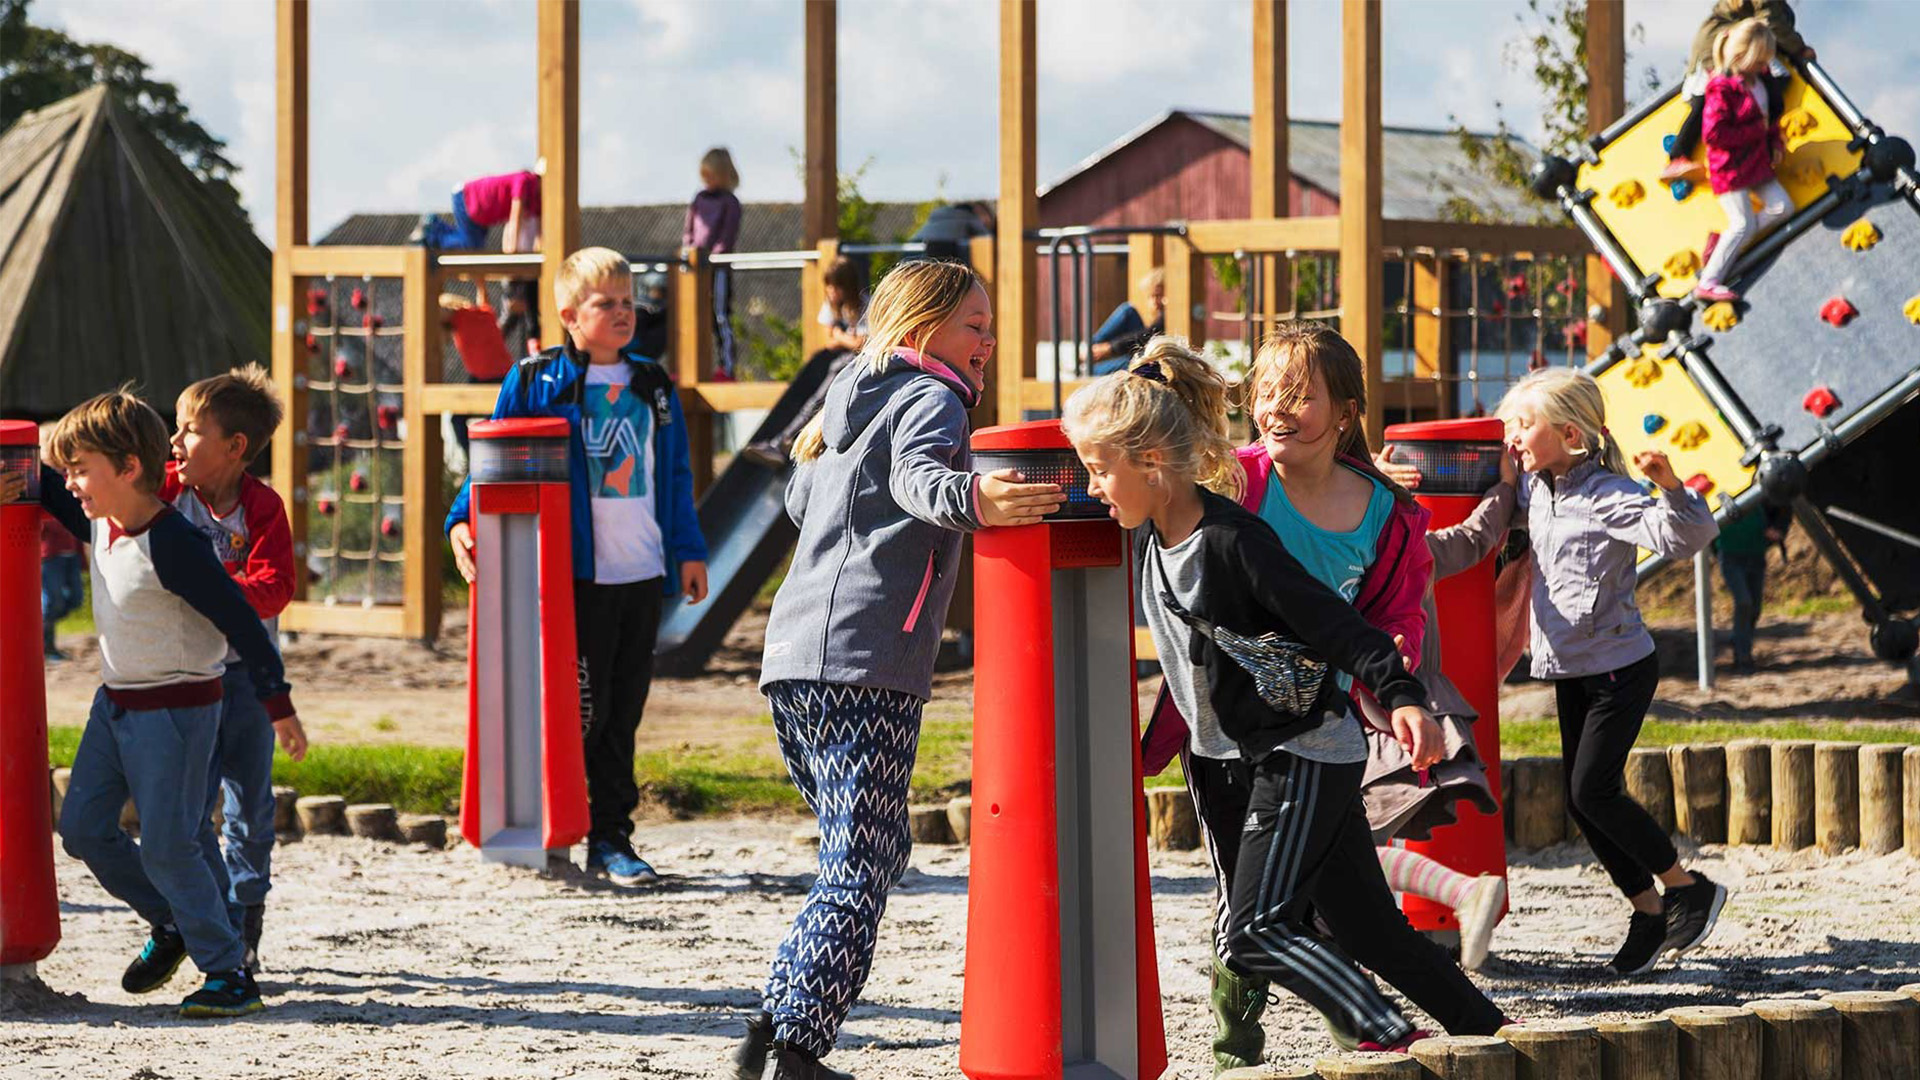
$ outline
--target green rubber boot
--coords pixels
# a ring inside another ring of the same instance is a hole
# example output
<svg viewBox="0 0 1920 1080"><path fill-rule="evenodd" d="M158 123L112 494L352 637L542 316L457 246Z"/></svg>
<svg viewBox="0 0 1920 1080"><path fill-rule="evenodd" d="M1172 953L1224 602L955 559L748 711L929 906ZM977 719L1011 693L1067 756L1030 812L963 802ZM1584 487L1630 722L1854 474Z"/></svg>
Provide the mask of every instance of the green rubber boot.
<svg viewBox="0 0 1920 1080"><path fill-rule="evenodd" d="M1213 1042L1214 1074L1262 1064L1265 1036L1260 1020L1268 999L1268 980L1258 976L1240 976L1234 973L1216 956L1213 961L1210 1002L1216 1026Z"/></svg>

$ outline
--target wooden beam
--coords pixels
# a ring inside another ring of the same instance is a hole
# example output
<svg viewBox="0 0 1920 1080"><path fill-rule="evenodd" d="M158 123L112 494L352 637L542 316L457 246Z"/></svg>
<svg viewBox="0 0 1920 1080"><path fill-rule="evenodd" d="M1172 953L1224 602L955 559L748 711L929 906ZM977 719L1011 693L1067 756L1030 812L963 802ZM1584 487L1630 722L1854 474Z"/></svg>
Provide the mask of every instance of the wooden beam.
<svg viewBox="0 0 1920 1080"><path fill-rule="evenodd" d="M275 248L300 246L308 243L308 221L309 11L308 0L279 0L276 12L276 184Z"/></svg>
<svg viewBox="0 0 1920 1080"><path fill-rule="evenodd" d="M1255 219L1290 217L1289 115L1287 50L1288 46L1286 0L1253 0L1253 95L1251 137L1251 195L1249 216ZM1289 262L1283 255L1263 256L1263 286L1260 297L1249 297L1249 311L1263 315L1262 337L1277 313L1289 306L1282 303L1291 288L1287 273Z"/></svg>
<svg viewBox="0 0 1920 1080"><path fill-rule="evenodd" d="M1368 404L1365 426L1370 438L1377 439L1382 431L1383 385L1381 250L1382 246L1381 9L1377 0L1342 0L1342 106L1340 132L1340 285L1341 331L1365 364Z"/></svg>
<svg viewBox="0 0 1920 1080"><path fill-rule="evenodd" d="M563 342L565 333L554 298L554 280L562 261L580 245L578 185L579 69L579 4L573 0L539 0L537 42L537 100L538 148L546 164L542 184L542 262L539 300L545 336L555 343Z"/></svg>
<svg viewBox="0 0 1920 1080"><path fill-rule="evenodd" d="M717 414L748 410L770 410L779 400L789 385L785 382L767 381L745 382L710 382L692 386L684 386L679 389L684 411L690 416L697 412L702 415Z"/></svg>
<svg viewBox="0 0 1920 1080"><path fill-rule="evenodd" d="M1592 247L1579 230L1570 226L1548 226L1513 224L1469 223L1406 219L1389 219L1382 222L1382 247L1392 249L1429 248L1438 251L1468 251L1520 256L1554 255L1576 257L1592 252Z"/></svg>
<svg viewBox="0 0 1920 1080"><path fill-rule="evenodd" d="M339 246L297 246L282 249L289 255L292 274L303 277L346 276L401 277L407 270L409 247Z"/></svg>
<svg viewBox="0 0 1920 1080"><path fill-rule="evenodd" d="M1232 254L1237 250L1270 252L1299 251L1335 251L1341 246L1341 219L1338 215L1272 219L1191 221L1187 223L1187 242L1201 255Z"/></svg>
<svg viewBox="0 0 1920 1080"><path fill-rule="evenodd" d="M1185 237L1169 235L1163 241L1166 308L1165 329L1168 335L1186 338L1195 347L1203 343L1206 323L1204 315L1196 317L1196 308L1204 304L1206 280L1204 258Z"/></svg>
<svg viewBox="0 0 1920 1080"><path fill-rule="evenodd" d="M1598 134L1625 113L1626 20L1623 0L1587 0L1587 97L1589 134ZM1628 315L1630 306L1624 286L1615 279L1604 259L1588 250L1585 256L1587 306L1603 308L1603 319L1588 321L1587 346L1590 358L1599 356L1615 339L1629 334Z"/></svg>
<svg viewBox="0 0 1920 1080"><path fill-rule="evenodd" d="M295 600L280 614L279 625L283 631L398 638L410 637L403 608L389 605L368 608L357 604L329 605L303 600Z"/></svg>
<svg viewBox="0 0 1920 1080"><path fill-rule="evenodd" d="M1434 312L1444 309L1449 281L1448 260L1438 255L1408 253L1402 256L1412 262L1412 294L1409 299L1416 374L1428 379L1443 371L1452 371L1448 358L1450 338L1448 319ZM1455 404L1450 400L1442 405L1442 417L1451 415Z"/></svg>
<svg viewBox="0 0 1920 1080"><path fill-rule="evenodd" d="M800 321L802 356L803 361L825 347L827 328L819 324L817 317L819 310L825 302L824 275L839 257L838 239L828 238L817 242L818 261L801 270L801 304Z"/></svg>
<svg viewBox="0 0 1920 1080"><path fill-rule="evenodd" d="M403 414L406 426L402 462L402 516L404 633L408 638L430 643L437 637L442 613L443 499L441 490L442 442L439 412L425 409L425 386L443 379L441 328L429 253L423 248L409 246L403 280L402 326L407 330L402 344Z"/></svg>
<svg viewBox="0 0 1920 1080"><path fill-rule="evenodd" d="M1021 402L1023 410L1033 410L1051 413L1054 407L1054 384L1048 379L1027 378L1021 381ZM1067 379L1062 383L1061 398L1063 402L1080 389L1089 384L1091 380L1079 379Z"/></svg>
<svg viewBox="0 0 1920 1080"><path fill-rule="evenodd" d="M837 0L809 0L804 4L805 34L804 108L805 116L804 192L802 209L803 246L813 246L838 237L837 108ZM811 312L803 312L803 317L811 319Z"/></svg>
<svg viewBox="0 0 1920 1080"><path fill-rule="evenodd" d="M672 355L678 384L683 394L683 404L687 404L686 391L700 389L713 375L712 336L712 269L699 249L689 248L683 252L685 263L675 271L672 292ZM696 496L704 492L713 480L714 421L712 413L700 408L685 413Z"/></svg>
<svg viewBox="0 0 1920 1080"><path fill-rule="evenodd" d="M295 545L294 598L303 600L307 591L305 564L308 506L306 487L304 431L308 405L302 375L307 357L298 331L306 325L295 314L304 315L290 252L308 242L308 85L308 0L280 0L276 8L276 154L275 245L271 274L272 333L270 351L273 376L284 408L282 422L270 444L273 485L285 504Z"/></svg>
<svg viewBox="0 0 1920 1080"><path fill-rule="evenodd" d="M1165 263L1165 249L1164 238L1157 235L1144 234L1128 236L1124 270L1130 301L1144 317L1150 309L1150 298L1140 290L1139 283L1151 271L1163 268Z"/></svg>
<svg viewBox="0 0 1920 1080"><path fill-rule="evenodd" d="M421 409L428 414L450 413L458 417L469 416L490 417L499 396L499 386L495 384L478 384L428 383L419 390Z"/></svg>
<svg viewBox="0 0 1920 1080"><path fill-rule="evenodd" d="M999 12L999 191L997 228L996 327L999 343L996 349L993 398L998 410L983 423L1009 423L1021 420L1021 381L1034 373L1037 332L1037 275L1033 246L1024 235L1038 224L1036 146L1036 7L1027 0L1001 0Z"/></svg>

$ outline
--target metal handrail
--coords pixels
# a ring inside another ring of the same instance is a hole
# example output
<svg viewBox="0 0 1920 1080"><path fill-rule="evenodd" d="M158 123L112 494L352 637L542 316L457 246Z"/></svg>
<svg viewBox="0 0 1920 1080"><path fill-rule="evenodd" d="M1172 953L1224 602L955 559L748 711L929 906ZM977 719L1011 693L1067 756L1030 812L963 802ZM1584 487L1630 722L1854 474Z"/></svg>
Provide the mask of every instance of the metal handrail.
<svg viewBox="0 0 1920 1080"><path fill-rule="evenodd" d="M807 250L735 252L708 255L704 261L715 266L730 266L745 269L798 268L819 261L819 252L816 248Z"/></svg>
<svg viewBox="0 0 1920 1080"><path fill-rule="evenodd" d="M927 249L927 244L919 241L903 241L887 243L879 242L841 244L837 250L843 255L908 254L924 253Z"/></svg>

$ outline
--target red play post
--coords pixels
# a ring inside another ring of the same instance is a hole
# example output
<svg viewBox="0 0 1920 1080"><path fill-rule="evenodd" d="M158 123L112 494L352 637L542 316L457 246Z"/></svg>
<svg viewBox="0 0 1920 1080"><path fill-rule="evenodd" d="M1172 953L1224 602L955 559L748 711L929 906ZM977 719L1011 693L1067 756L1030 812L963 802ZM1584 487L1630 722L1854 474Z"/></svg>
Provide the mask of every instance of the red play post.
<svg viewBox="0 0 1920 1080"><path fill-rule="evenodd" d="M1131 558L1124 534L1086 490L1087 478L1056 421L1046 420L981 430L972 439L976 472L1017 467L1031 481L1061 483L1070 500L1040 525L985 529L974 535L976 626L971 862L959 1066L971 1080L1152 1079L1165 1072L1167 1058L1152 926L1134 672Z"/></svg>
<svg viewBox="0 0 1920 1080"><path fill-rule="evenodd" d="M37 426L28 421L0 420L0 475L19 475L26 480L26 493L19 501L0 508L0 611L7 614L0 622L0 978L32 975L33 965L51 953L61 937L54 871L41 608L39 470Z"/></svg>
<svg viewBox="0 0 1920 1080"><path fill-rule="evenodd" d="M1502 673L1497 671L1493 554L1473 567L1434 583L1438 623L1426 631L1442 640L1442 670L1478 713L1473 735L1497 806L1505 803L1500 781L1499 684ZM1384 440L1395 447L1395 460L1416 467L1422 475L1415 499L1431 512L1430 530L1461 524L1498 479L1504 436L1504 423L1496 418L1474 418L1387 426ZM1457 823L1434 830L1430 840L1405 845L1466 875L1507 874L1502 817L1460 802ZM1435 902L1407 894L1403 899L1403 909L1416 930L1458 933L1459 925L1453 911Z"/></svg>
<svg viewBox="0 0 1920 1080"><path fill-rule="evenodd" d="M559 418L523 418L471 423L471 514L477 571L470 593L469 725L460 814L460 832L487 860L543 869L550 858L585 837L588 827L573 600L567 421Z"/></svg>

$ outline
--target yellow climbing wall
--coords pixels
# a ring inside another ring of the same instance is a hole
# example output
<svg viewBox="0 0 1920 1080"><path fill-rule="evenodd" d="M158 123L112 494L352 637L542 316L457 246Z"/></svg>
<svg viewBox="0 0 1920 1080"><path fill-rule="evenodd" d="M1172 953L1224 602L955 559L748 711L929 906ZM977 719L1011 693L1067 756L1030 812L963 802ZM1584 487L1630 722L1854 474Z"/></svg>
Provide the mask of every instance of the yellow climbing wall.
<svg viewBox="0 0 1920 1080"><path fill-rule="evenodd" d="M1678 95L1603 149L1600 164L1580 167L1579 186L1596 192L1591 207L1643 274L1661 274L1656 291L1667 297L1682 297L1694 287L1708 233L1724 231L1727 218L1704 179L1681 201L1657 178L1668 159L1662 139L1678 130L1686 115L1687 101ZM1860 155L1845 148L1852 135L1825 100L1796 74L1787 89L1781 123L1786 153L1776 173L1799 208L1826 192L1826 176L1848 176L1858 168ZM1704 164L1704 143L1694 157Z"/></svg>
<svg viewBox="0 0 1920 1080"><path fill-rule="evenodd" d="M1740 463L1744 449L1738 437L1687 375L1678 359L1660 359L1651 347L1610 367L1596 377L1605 397L1608 428L1630 463L1637 453L1657 449L1667 454L1677 475L1685 482L1703 476L1713 484L1704 493L1709 506L1716 508L1752 485L1754 469ZM1636 471L1634 480L1645 481Z"/></svg>

